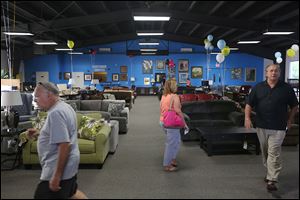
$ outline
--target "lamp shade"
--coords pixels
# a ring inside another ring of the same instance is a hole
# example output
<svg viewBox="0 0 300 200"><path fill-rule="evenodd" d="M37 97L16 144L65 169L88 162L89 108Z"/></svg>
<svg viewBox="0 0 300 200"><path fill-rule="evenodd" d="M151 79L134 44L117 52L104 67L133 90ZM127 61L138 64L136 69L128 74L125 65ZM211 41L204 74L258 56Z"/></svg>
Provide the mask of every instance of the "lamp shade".
<svg viewBox="0 0 300 200"><path fill-rule="evenodd" d="M131 81L135 81L135 77L131 77L130 81L131 79Z"/></svg>
<svg viewBox="0 0 300 200"><path fill-rule="evenodd" d="M91 84L99 84L99 79L92 79L91 82Z"/></svg>
<svg viewBox="0 0 300 200"><path fill-rule="evenodd" d="M1 106L12 106L21 105L23 104L22 101L20 93L20 91L1 91Z"/></svg>

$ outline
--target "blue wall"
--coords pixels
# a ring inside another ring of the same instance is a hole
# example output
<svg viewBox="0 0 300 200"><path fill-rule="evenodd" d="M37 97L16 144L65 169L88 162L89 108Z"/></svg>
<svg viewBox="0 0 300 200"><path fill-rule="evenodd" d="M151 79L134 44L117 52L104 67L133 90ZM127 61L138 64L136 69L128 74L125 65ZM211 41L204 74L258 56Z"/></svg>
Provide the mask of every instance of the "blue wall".
<svg viewBox="0 0 300 200"><path fill-rule="evenodd" d="M125 86L131 86L130 77L135 77L136 80L134 84L137 86L144 86L144 77L155 78L155 73L167 73L167 70L156 70L156 61L159 60L173 59L176 65L176 78L178 81L178 59L189 59L189 70L188 75L190 78L192 85L197 86L201 85L201 80L213 79L214 75L216 79L215 85L220 85L219 76L220 76L225 85L253 85L263 80L263 58L247 54L232 52L226 57L224 62L218 67L216 67L216 55L210 54L210 64L209 77L207 77L207 56L203 46L187 44L175 42L170 42L164 41L160 42L159 49L169 49L169 56L138 56L130 57L126 55L126 48L130 50L139 49L138 40L131 40L133 41L115 43L97 46L93 46L83 49L75 49L75 51L83 51L87 52L90 49L98 50L99 47L108 47L112 49L112 52L108 54L99 54L93 55L89 54L77 55L72 55L74 72L83 72L90 75L93 71L92 65L106 65L107 79L108 83L112 81L112 74L116 73L120 74L120 66L124 65L128 67L128 81L113 82L113 83ZM49 71L50 81L56 83L67 83L67 80L59 79L59 72L71 72L71 58L69 54L60 52L56 54L35 57L29 60L25 60L25 72L26 81L32 81L36 71ZM256 68L256 82L245 82L245 67ZM153 60L153 74L142 74L142 64L143 60ZM203 78L199 79L191 78L191 66L203 66ZM242 67L242 77L238 80L231 79L231 68ZM180 48L193 48L193 53L180 53ZM90 81L85 81L85 85L90 85ZM214 49L214 52L221 52L217 49ZM96 88L101 89L100 85Z"/></svg>

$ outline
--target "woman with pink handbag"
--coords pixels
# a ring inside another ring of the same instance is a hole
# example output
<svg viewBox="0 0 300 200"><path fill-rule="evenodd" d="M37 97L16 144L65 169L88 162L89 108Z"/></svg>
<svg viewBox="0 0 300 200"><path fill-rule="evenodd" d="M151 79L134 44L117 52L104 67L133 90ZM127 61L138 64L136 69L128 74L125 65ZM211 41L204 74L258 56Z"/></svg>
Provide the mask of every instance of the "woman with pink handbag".
<svg viewBox="0 0 300 200"><path fill-rule="evenodd" d="M164 170L168 172L172 172L177 170L177 166L176 157L179 150L181 140L180 131L181 128L187 127L184 118L183 114L181 110L181 105L179 97L176 93L177 89L177 85L176 80L172 79L165 82L164 91L160 104L160 123L164 128L166 132L167 137L163 163Z"/></svg>

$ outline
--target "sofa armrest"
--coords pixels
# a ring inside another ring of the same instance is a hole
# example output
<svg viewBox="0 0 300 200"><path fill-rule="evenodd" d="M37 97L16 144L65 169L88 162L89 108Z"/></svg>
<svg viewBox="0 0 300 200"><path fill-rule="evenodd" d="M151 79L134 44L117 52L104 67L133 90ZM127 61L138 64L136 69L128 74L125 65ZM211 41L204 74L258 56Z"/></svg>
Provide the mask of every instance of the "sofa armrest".
<svg viewBox="0 0 300 200"><path fill-rule="evenodd" d="M239 112L235 111L234 112L230 112L228 116L229 120L230 120L237 126L244 126L244 115L245 117L244 113Z"/></svg>
<svg viewBox="0 0 300 200"><path fill-rule="evenodd" d="M128 121L129 119L129 109L130 108L126 107L121 111L120 116L122 117L126 117Z"/></svg>
<svg viewBox="0 0 300 200"><path fill-rule="evenodd" d="M110 122L111 118L111 114L109 112L101 111L100 112L102 116L106 121Z"/></svg>

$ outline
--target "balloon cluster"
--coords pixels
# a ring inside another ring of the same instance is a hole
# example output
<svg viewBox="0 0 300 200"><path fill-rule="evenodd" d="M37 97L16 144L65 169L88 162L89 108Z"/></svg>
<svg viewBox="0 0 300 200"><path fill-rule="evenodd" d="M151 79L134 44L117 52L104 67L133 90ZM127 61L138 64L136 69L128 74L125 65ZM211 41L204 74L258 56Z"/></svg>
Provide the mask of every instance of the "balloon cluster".
<svg viewBox="0 0 300 200"><path fill-rule="evenodd" d="M294 57L297 51L298 53L299 49L299 46L296 44L294 44L290 47L292 48L290 48L286 51L286 55L289 57ZM281 57L283 55L279 52L277 52L275 53L276 63L280 64L283 60Z"/></svg>
<svg viewBox="0 0 300 200"><path fill-rule="evenodd" d="M221 51L221 53L218 53L216 57L216 59L218 63L222 63L225 59L225 56L228 56L230 54L230 50L229 46L226 46L226 44L225 40L221 39L217 42L217 46Z"/></svg>
<svg viewBox="0 0 300 200"><path fill-rule="evenodd" d="M213 36L212 35L208 35L207 37L208 38L204 40L205 48L208 52L208 50L212 51L214 48L214 47L211 43L213 39Z"/></svg>
<svg viewBox="0 0 300 200"><path fill-rule="evenodd" d="M287 52L286 51L288 57L294 57L297 51L298 53L299 49L299 46L297 44L293 44L291 47L291 48L288 49Z"/></svg>
<svg viewBox="0 0 300 200"><path fill-rule="evenodd" d="M281 57L283 55L279 52L277 52L275 53L276 63L280 64L283 60Z"/></svg>

